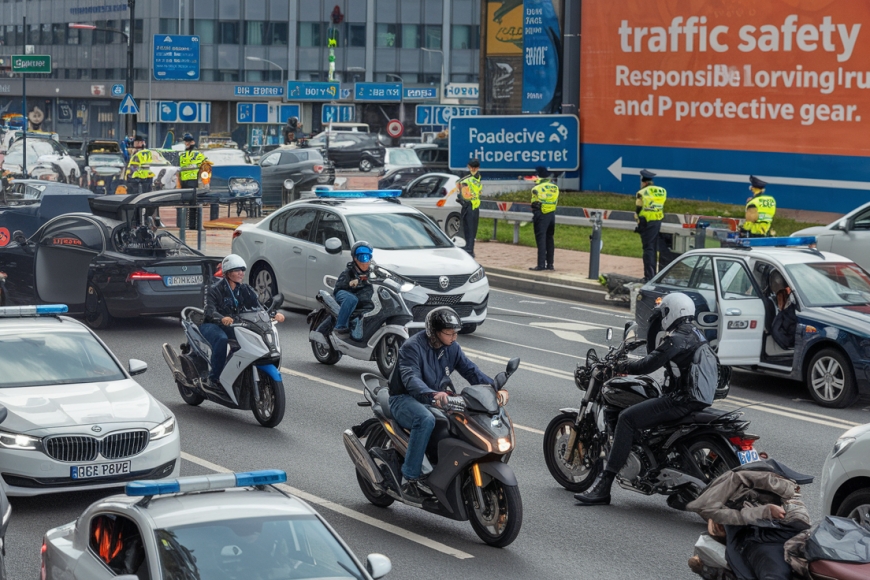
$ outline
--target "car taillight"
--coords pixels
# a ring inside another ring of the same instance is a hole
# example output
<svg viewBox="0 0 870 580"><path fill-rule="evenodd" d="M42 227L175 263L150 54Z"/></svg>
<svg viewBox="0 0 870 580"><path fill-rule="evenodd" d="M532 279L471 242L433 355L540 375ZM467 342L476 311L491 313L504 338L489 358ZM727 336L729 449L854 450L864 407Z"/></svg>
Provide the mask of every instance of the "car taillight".
<svg viewBox="0 0 870 580"><path fill-rule="evenodd" d="M734 436L729 438L729 441L741 451L748 451L753 450L753 446L755 441L757 441L760 437L756 435L746 434L742 436Z"/></svg>
<svg viewBox="0 0 870 580"><path fill-rule="evenodd" d="M242 231L237 229L233 231L232 238L233 239L235 239L241 236L242 235Z"/></svg>
<svg viewBox="0 0 870 580"><path fill-rule="evenodd" d="M162 277L160 274L151 272L143 271L137 271L128 275L127 280L128 283L138 281L162 281Z"/></svg>
<svg viewBox="0 0 870 580"><path fill-rule="evenodd" d="M313 171L318 174L323 172L324 170L324 166L322 165L314 165L313 167Z"/></svg>

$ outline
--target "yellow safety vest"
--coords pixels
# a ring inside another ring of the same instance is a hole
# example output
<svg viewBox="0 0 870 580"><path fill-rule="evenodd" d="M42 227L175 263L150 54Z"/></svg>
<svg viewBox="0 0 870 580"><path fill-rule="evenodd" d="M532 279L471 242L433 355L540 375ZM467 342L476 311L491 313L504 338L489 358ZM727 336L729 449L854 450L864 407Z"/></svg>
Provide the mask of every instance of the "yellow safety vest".
<svg viewBox="0 0 870 580"><path fill-rule="evenodd" d="M642 208L638 215L648 221L658 221L662 220L664 216L663 209L666 199L667 193L665 189L654 185L650 185L637 192L637 197L638 205Z"/></svg>
<svg viewBox="0 0 870 580"><path fill-rule="evenodd" d="M537 202L541 203L541 212L544 214L550 213L556 210L558 199L560 192L559 187L548 180L550 179L539 179L536 186L532 190L532 195L531 199L532 203Z"/></svg>
<svg viewBox="0 0 870 580"><path fill-rule="evenodd" d="M743 227L744 230L756 235L766 235L770 229L776 210L776 204L775 199L771 196L762 194L753 197L748 200L746 206L746 211L751 207L755 207L758 212L758 219L754 222L744 222Z"/></svg>
<svg viewBox="0 0 870 580"><path fill-rule="evenodd" d="M459 183L462 197L470 202L472 211L478 209L480 205L480 194L482 190L481 180L479 174L475 175L469 175L461 179Z"/></svg>
<svg viewBox="0 0 870 580"><path fill-rule="evenodd" d="M154 175L150 168L153 158L150 150L144 149L134 154L131 158L128 167L128 174L132 171L131 177L134 179L153 179Z"/></svg>
<svg viewBox="0 0 870 580"><path fill-rule="evenodd" d="M180 180L182 181L197 180L200 167L206 158L201 152L194 150L189 151L185 151L180 155L179 162L181 168L180 175Z"/></svg>

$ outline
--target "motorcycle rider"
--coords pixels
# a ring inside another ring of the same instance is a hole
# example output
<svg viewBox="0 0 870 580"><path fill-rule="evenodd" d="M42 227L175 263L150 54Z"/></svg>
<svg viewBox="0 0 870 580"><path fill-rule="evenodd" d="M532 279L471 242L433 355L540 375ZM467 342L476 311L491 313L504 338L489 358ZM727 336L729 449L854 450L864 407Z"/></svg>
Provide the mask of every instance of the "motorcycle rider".
<svg viewBox="0 0 870 580"><path fill-rule="evenodd" d="M339 276L334 287L334 297L341 306L337 319L334 331L335 336L342 340L347 340L350 335L348 328L350 317L359 304L367 305L371 303L373 290L368 278L373 252L372 246L366 240L355 243L351 250L352 261L348 263L346 268Z"/></svg>
<svg viewBox="0 0 870 580"><path fill-rule="evenodd" d="M465 356L456 340L458 333L462 326L459 316L450 307L442 307L431 310L426 318L425 332L419 332L407 340L400 348L396 367L389 378L390 412L402 427L410 430L409 444L402 468L401 494L410 502L420 504L423 500L419 486L424 455L430 436L435 426L435 418L425 406L434 404L443 407L447 402L448 393L444 390L449 383L449 375L455 370L472 385L486 384L493 385L493 381ZM498 396L506 402L507 393L503 389Z"/></svg>
<svg viewBox="0 0 870 580"><path fill-rule="evenodd" d="M662 327L667 334L658 346L643 359L630 362L621 360L614 368L614 373L627 374L648 374L664 366L667 379L661 397L646 400L622 411L619 415L613 441L604 469L586 491L573 495L580 505L609 505L611 485L628 458L635 433L666 422L673 421L709 406L690 397L688 383L694 352L707 341L700 330L692 324L695 314L695 305L691 298L683 293L672 293L665 296L658 307L662 315Z"/></svg>
<svg viewBox="0 0 870 580"><path fill-rule="evenodd" d="M207 294L204 322L200 326L200 330L211 346L212 351L210 365L209 388L220 391L220 376L226 363L228 340L236 338L232 326L235 317L244 311L259 308L260 304L255 290L243 282L246 265L243 258L235 254L230 254L223 259L221 263L223 278L210 287ZM284 321L284 316L279 312L273 317L279 323Z"/></svg>

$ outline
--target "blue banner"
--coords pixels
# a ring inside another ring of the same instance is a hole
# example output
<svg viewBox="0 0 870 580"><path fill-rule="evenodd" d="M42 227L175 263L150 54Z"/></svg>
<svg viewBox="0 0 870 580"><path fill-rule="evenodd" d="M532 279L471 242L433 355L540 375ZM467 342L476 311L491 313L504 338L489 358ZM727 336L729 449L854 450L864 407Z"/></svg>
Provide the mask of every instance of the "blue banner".
<svg viewBox="0 0 870 580"><path fill-rule="evenodd" d="M339 82L317 82L295 81L288 81L285 100L296 101L331 101L339 99L340 89L341 91Z"/></svg>
<svg viewBox="0 0 870 580"><path fill-rule="evenodd" d="M560 24L554 8L552 0L523 0L523 42L524 52L523 75L522 113L552 114L560 111L562 97L561 92L561 41Z"/></svg>
<svg viewBox="0 0 870 580"><path fill-rule="evenodd" d="M234 96L241 97L281 97L284 93L284 86L257 86L239 85L234 87Z"/></svg>
<svg viewBox="0 0 870 580"><path fill-rule="evenodd" d="M355 83L354 96L354 101L383 102L398 102L402 101L403 87L402 83Z"/></svg>
<svg viewBox="0 0 870 580"><path fill-rule="evenodd" d="M197 81L200 77L200 36L174 35L154 35L153 42L153 75L156 80L184 80Z"/></svg>

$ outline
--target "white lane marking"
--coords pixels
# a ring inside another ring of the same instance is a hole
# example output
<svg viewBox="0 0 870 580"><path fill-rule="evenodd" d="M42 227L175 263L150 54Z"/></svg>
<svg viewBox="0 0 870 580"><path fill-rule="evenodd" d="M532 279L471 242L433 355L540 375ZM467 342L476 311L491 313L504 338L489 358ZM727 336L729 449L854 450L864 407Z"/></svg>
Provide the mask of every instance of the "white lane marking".
<svg viewBox="0 0 870 580"><path fill-rule="evenodd" d="M543 330L551 330L543 325L548 323L532 323L528 324L504 320L488 317L487 322L491 321L506 324L521 326L528 328ZM583 341L577 341L592 345L601 348L607 348L609 346L592 342L584 339ZM572 339L565 339L571 341L576 341ZM540 324L542 326L537 326L536 324ZM573 323L565 323L569 325ZM553 354L559 354L558 352ZM550 351L545 351L546 352L552 352Z"/></svg>
<svg viewBox="0 0 870 580"><path fill-rule="evenodd" d="M779 409L800 414L824 419L837 421L852 426L858 426L863 423L852 422L823 414L797 409L760 401L756 401L739 397L729 397L732 399L738 401L743 401L755 403L756 402L761 403L765 406Z"/></svg>
<svg viewBox="0 0 870 580"><path fill-rule="evenodd" d="M519 303L540 304L538 305L546 304L546 302L544 301L524 300L520 300Z"/></svg>
<svg viewBox="0 0 870 580"><path fill-rule="evenodd" d="M541 295L530 294L521 292L502 289L498 288L490 287L490 291L491 293L495 292L533 298L541 298ZM595 312L613 314L625 314L625 310L621 309L601 307L594 307L590 306L586 308L591 312ZM545 297L548 302L570 305L576 305L578 301L572 301L553 298L549 297ZM578 307L574 307L579 310L584 308Z"/></svg>
<svg viewBox="0 0 870 580"><path fill-rule="evenodd" d="M595 309L573 306L571 306L571 309L596 313L603 313L600 311ZM613 314L615 318L619 318L627 320L634 320L634 317L621 315L617 314ZM613 311L607 311L608 314Z"/></svg>
<svg viewBox="0 0 870 580"><path fill-rule="evenodd" d="M579 356L570 354L553 351L546 349L521 344L485 336L476 333L473 337L475 339L482 339L528 349L544 352L550 354L559 355L575 359L579 359ZM487 321L506 322L494 319L488 317ZM464 342L469 339L463 338Z"/></svg>
<svg viewBox="0 0 870 580"><path fill-rule="evenodd" d="M419 544L423 546L459 559L470 559L474 556L400 527L382 521L351 509L339 504L285 484L278 484L277 487L307 502L332 511L358 521L372 526ZM233 473L233 471L224 467L182 451L181 457L186 460L218 473Z"/></svg>
<svg viewBox="0 0 870 580"><path fill-rule="evenodd" d="M560 371L556 369L552 369L530 363L521 363L521 368L526 370L573 381L573 374L565 371ZM491 362L503 364L510 360L509 358L467 348L463 351L469 356Z"/></svg>

